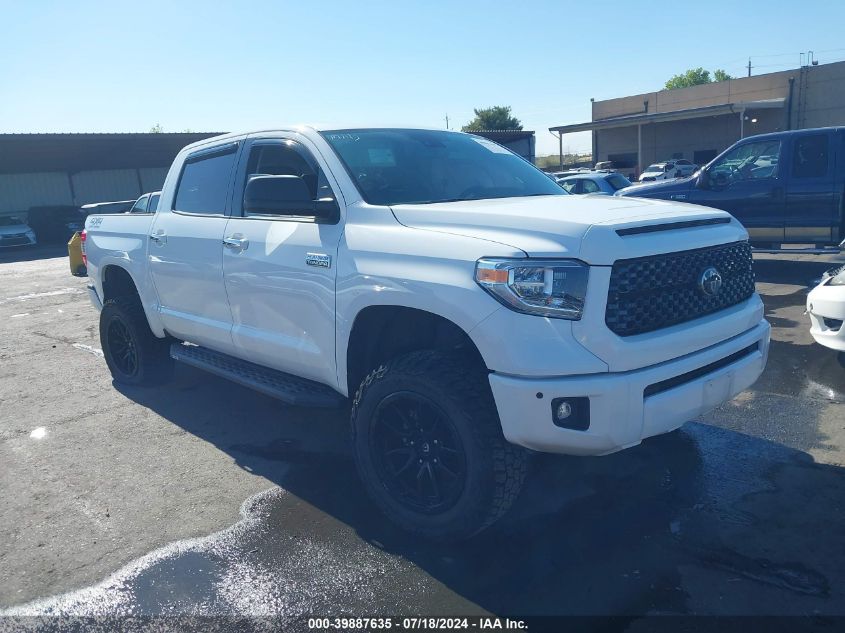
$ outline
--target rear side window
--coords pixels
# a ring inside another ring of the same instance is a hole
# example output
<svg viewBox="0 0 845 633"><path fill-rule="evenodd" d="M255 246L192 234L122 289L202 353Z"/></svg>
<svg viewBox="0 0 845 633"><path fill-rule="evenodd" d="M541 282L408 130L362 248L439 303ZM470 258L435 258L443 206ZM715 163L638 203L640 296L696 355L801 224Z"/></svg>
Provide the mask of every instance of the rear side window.
<svg viewBox="0 0 845 633"><path fill-rule="evenodd" d="M133 213L146 213L148 208L149 196L142 196L133 206L130 212Z"/></svg>
<svg viewBox="0 0 845 633"><path fill-rule="evenodd" d="M795 141L793 153L792 178L814 178L827 176L828 167L828 135L808 135L799 137Z"/></svg>
<svg viewBox="0 0 845 633"><path fill-rule="evenodd" d="M208 214L224 214L226 209L226 201L237 149L237 145L233 144L223 148L188 157L184 166L177 189L174 204L174 210L185 213Z"/></svg>
<svg viewBox="0 0 845 633"><path fill-rule="evenodd" d="M631 185L631 182L621 174L616 173L611 175L607 176L605 180L614 190L618 190L627 187Z"/></svg>
<svg viewBox="0 0 845 633"><path fill-rule="evenodd" d="M583 193L585 194L599 192L600 190L599 186L593 181L588 179L583 179L582 181Z"/></svg>

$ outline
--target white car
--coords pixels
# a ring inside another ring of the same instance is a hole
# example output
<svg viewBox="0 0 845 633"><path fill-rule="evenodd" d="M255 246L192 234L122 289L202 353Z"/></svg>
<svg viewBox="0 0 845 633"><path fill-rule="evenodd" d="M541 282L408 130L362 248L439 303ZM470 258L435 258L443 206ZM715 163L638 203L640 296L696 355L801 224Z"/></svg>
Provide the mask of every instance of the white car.
<svg viewBox="0 0 845 633"><path fill-rule="evenodd" d="M649 182L659 180L665 180L684 177L692 175L698 166L688 160L682 159L677 159L669 161L661 162L650 165L643 171L638 180L641 182Z"/></svg>
<svg viewBox="0 0 845 633"><path fill-rule="evenodd" d="M0 248L35 245L37 242L35 234L29 226L16 217L10 216L2 216L0 219Z"/></svg>
<svg viewBox="0 0 845 633"><path fill-rule="evenodd" d="M845 329L843 325L845 318L845 264L825 273L820 284L809 293L807 299L807 311L810 317L811 325L810 333L817 343L840 352L845 352Z"/></svg>
<svg viewBox="0 0 845 633"><path fill-rule="evenodd" d="M296 127L206 139L182 149L169 170L156 212L88 217L85 242L92 303L100 310L100 339L105 361L116 383L144 385L167 379L173 358L297 405L349 408L352 449L365 488L387 517L406 530L438 541L465 538L492 524L512 505L525 478L528 450L599 456L637 445L646 438L675 430L751 386L764 369L771 331L755 288L748 234L738 221L724 211L670 202L569 195L531 164L488 139L451 131L386 128L320 130Z"/></svg>

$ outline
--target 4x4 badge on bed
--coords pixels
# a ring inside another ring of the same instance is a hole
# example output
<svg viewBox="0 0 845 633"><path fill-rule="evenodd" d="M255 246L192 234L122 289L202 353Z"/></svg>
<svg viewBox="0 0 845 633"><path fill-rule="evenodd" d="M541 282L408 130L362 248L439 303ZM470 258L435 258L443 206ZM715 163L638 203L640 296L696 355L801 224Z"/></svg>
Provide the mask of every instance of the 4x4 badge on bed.
<svg viewBox="0 0 845 633"><path fill-rule="evenodd" d="M721 275L717 269L713 267L709 267L704 270L699 279L699 288L706 296L715 296L720 292L722 285L722 279Z"/></svg>

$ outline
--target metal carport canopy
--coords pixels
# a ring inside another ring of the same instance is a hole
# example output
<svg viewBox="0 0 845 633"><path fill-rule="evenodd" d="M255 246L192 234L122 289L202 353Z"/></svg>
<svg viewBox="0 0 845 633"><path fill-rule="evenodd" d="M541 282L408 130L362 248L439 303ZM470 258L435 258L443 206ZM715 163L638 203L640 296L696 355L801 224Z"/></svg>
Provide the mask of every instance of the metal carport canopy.
<svg viewBox="0 0 845 633"><path fill-rule="evenodd" d="M641 113L608 118L584 123L548 128L552 134L557 133L559 140L560 161L563 165L563 147L562 138L563 134L586 131L607 129L632 126L637 125L637 169L639 174L643 169L642 153L642 125L670 121L684 120L730 114L738 114L740 119L740 138L744 138L744 115L747 110L778 108L783 107L785 103L785 98L719 104L665 112Z"/></svg>
<svg viewBox="0 0 845 633"><path fill-rule="evenodd" d="M750 109L766 109L783 107L785 103L785 98L778 98L765 100L720 104L709 106L664 112L642 113L609 118L589 122L553 127L548 128L553 133L564 134L585 131L606 129L661 122L722 115L734 113L738 114Z"/></svg>

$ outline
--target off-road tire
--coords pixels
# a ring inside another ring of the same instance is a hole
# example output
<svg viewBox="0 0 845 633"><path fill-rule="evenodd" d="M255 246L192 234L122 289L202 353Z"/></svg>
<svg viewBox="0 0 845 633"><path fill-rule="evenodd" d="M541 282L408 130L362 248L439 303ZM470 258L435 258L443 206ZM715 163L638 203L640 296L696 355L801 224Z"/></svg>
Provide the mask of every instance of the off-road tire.
<svg viewBox="0 0 845 633"><path fill-rule="evenodd" d="M406 531L430 540L443 542L464 540L487 528L504 515L518 496L525 478L528 454L527 450L509 443L504 439L485 368L469 362L456 353L435 351L419 351L398 357L378 367L363 380L354 398L351 415L354 454L357 468L369 494L387 518ZM453 506L436 515L411 510L400 502L379 476L369 437L375 411L384 398L399 392L413 392L431 400L447 415L463 444L466 468L463 491Z"/></svg>
<svg viewBox="0 0 845 633"><path fill-rule="evenodd" d="M114 299L110 299L105 302L101 311L99 324L101 345L106 362L115 382L130 385L148 386L160 384L169 380L172 376L174 362L169 355L169 340L158 338L152 333L142 306L136 298L122 297ZM137 359L135 371L129 372L122 368L112 341L114 337L109 335L109 329L113 324L118 327L122 325L132 341Z"/></svg>

